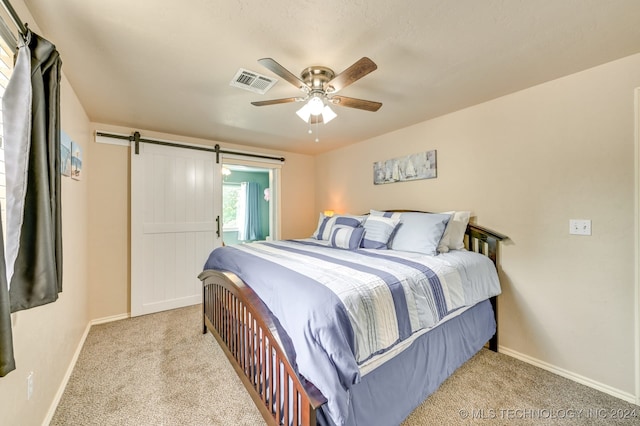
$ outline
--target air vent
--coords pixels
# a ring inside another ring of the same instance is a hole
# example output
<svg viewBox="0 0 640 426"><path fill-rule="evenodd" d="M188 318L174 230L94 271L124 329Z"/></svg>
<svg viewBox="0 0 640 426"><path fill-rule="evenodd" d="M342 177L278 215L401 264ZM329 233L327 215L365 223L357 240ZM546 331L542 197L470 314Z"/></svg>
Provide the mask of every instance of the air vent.
<svg viewBox="0 0 640 426"><path fill-rule="evenodd" d="M272 86L276 84L278 80L241 68L238 71L230 83L231 86L236 87L256 93L263 94L267 92Z"/></svg>

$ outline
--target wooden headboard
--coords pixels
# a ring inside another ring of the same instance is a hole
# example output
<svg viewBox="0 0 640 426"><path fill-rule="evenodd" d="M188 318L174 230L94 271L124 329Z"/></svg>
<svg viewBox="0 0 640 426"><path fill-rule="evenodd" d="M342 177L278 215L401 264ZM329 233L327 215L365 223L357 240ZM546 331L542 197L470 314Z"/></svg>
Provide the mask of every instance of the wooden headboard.
<svg viewBox="0 0 640 426"><path fill-rule="evenodd" d="M484 227L475 224L469 223L465 233L465 246L468 250L480 253L490 258L498 269L498 262L497 258L498 248L498 243L504 240L508 240L508 237Z"/></svg>
<svg viewBox="0 0 640 426"><path fill-rule="evenodd" d="M509 237L486 228L475 224L469 223L465 233L465 247L469 250L482 254L490 258L499 273L498 252L499 243ZM497 297L495 296L489 299L493 308L496 325L496 332L488 344L490 350L498 352L498 314Z"/></svg>

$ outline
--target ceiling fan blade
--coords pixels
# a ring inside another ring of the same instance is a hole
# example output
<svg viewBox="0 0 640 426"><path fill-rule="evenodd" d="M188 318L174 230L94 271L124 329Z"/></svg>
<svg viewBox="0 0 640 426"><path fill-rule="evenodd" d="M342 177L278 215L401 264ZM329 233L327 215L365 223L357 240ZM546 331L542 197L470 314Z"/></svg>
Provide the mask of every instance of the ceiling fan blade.
<svg viewBox="0 0 640 426"><path fill-rule="evenodd" d="M250 102L255 106L263 106L279 104L285 103L296 102L300 100L300 98L294 97L289 97L291 98L286 98L270 100L262 101Z"/></svg>
<svg viewBox="0 0 640 426"><path fill-rule="evenodd" d="M372 60L367 57L363 57L341 73L325 84L324 89L329 93L334 93L346 87L373 71L377 69L377 65Z"/></svg>
<svg viewBox="0 0 640 426"><path fill-rule="evenodd" d="M301 80L273 59L271 58L263 58L258 60L259 63L279 76L293 85L304 91L308 91L308 86Z"/></svg>
<svg viewBox="0 0 640 426"><path fill-rule="evenodd" d="M336 96L331 97L330 101L334 104L339 106L355 108L374 112L379 110L383 103L371 101L341 96L336 95Z"/></svg>

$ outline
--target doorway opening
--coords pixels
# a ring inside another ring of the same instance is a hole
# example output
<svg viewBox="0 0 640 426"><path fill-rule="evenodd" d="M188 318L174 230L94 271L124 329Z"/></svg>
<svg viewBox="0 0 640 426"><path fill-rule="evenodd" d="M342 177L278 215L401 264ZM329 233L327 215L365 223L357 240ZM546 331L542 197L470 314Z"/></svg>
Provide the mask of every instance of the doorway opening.
<svg viewBox="0 0 640 426"><path fill-rule="evenodd" d="M237 164L224 161L222 167L222 227L224 244L228 245L258 241L278 239L277 214L277 168L241 164Z"/></svg>

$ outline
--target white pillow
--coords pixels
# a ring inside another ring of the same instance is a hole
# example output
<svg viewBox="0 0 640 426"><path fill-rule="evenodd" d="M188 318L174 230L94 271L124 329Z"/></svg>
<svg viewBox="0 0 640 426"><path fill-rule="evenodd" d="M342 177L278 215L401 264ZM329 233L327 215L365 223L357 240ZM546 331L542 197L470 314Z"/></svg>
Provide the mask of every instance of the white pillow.
<svg viewBox="0 0 640 426"><path fill-rule="evenodd" d="M389 244L389 249L396 250L422 253L429 255L438 255L437 249L451 215L447 214L424 213L418 212L383 212L371 210L369 215L376 216L381 216L395 218L399 218L400 222L394 235Z"/></svg>
<svg viewBox="0 0 640 426"><path fill-rule="evenodd" d="M451 211L443 213L452 215L450 220L448 223L442 238L438 246L438 252L445 253L451 250L459 250L464 249L464 237L467 226L468 225L471 213L470 211Z"/></svg>

